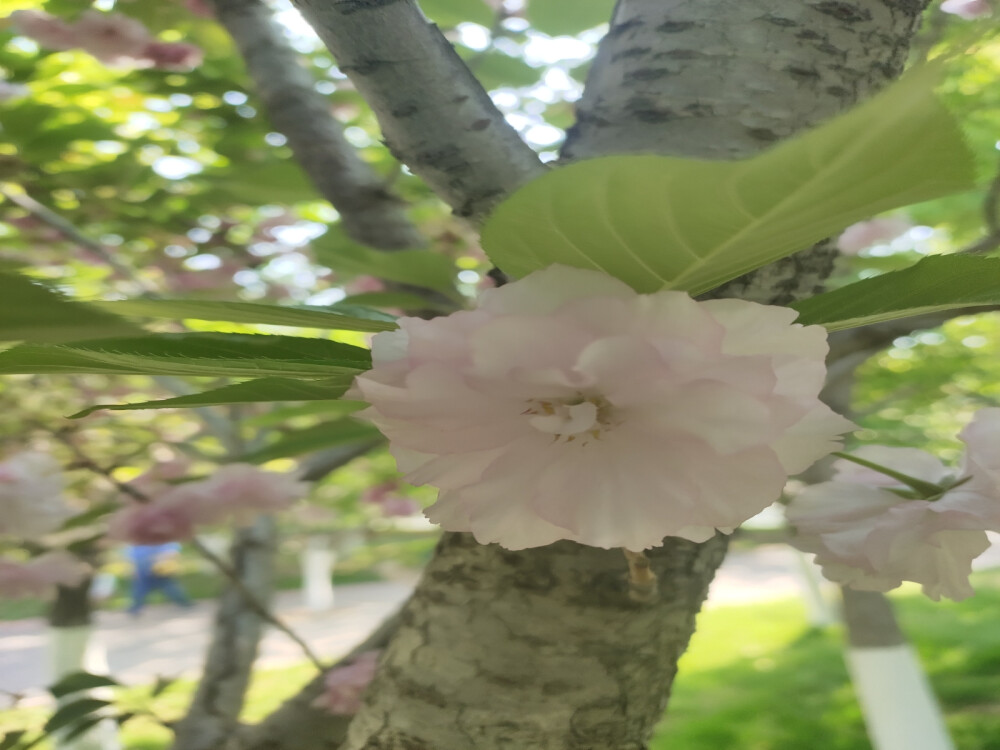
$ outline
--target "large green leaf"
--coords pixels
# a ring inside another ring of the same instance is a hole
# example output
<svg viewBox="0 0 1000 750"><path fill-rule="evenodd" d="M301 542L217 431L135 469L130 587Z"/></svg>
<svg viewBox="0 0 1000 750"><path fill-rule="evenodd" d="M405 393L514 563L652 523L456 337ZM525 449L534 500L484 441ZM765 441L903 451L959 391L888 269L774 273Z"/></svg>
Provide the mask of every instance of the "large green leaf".
<svg viewBox="0 0 1000 750"><path fill-rule="evenodd" d="M73 418L84 417L98 410L133 410L171 408L186 408L234 404L263 403L285 401L321 401L338 399L345 393L353 380L353 372L319 380L302 380L278 377L262 378L225 386L194 394L160 400L139 402L127 404L107 404L95 405L74 414ZM356 408L348 406L345 410Z"/></svg>
<svg viewBox="0 0 1000 750"><path fill-rule="evenodd" d="M56 343L134 334L140 332L138 328L116 316L85 303L71 302L57 292L16 273L0 271L0 341L28 341L42 343Z"/></svg>
<svg viewBox="0 0 1000 750"><path fill-rule="evenodd" d="M376 310L366 309L359 306L352 307L349 314L332 308L312 307L289 307L243 302L143 299L97 302L91 304L103 310L121 315L173 319L190 319L216 321L372 332L392 330L397 327L392 316Z"/></svg>
<svg viewBox="0 0 1000 750"><path fill-rule="evenodd" d="M116 686L121 684L107 675L98 675L83 671L68 674L59 679L56 683L49 687L49 690L55 698L60 698L72 693L99 687Z"/></svg>
<svg viewBox="0 0 1000 750"><path fill-rule="evenodd" d="M798 323L823 325L830 330L839 330L938 311L985 305L1000 305L1000 259L969 256L936 256L923 259L909 268L866 279L814 297L790 305L800 312Z"/></svg>
<svg viewBox="0 0 1000 750"><path fill-rule="evenodd" d="M323 339L243 334L188 333L184 334L152 334L140 337L96 340L72 345L21 345L0 353L0 374L49 373L110 373L156 375L191 375L233 377L277 376L311 378L355 373L370 367L370 355L366 349Z"/></svg>
<svg viewBox="0 0 1000 750"><path fill-rule="evenodd" d="M623 155L584 161L554 170L525 186L500 205L485 225L482 240L487 253L507 273L517 277L554 263L602 270L623 280L642 293L671 287L697 294L810 245L865 217L893 208L953 193L972 186L973 162L955 122L933 96L934 68L923 68L847 114L751 159L735 162L705 162L647 155Z"/></svg>
<svg viewBox="0 0 1000 750"><path fill-rule="evenodd" d="M563 35L572 35L610 21L614 4L613 0L528 0L526 11L527 18L535 30L552 36Z"/></svg>
<svg viewBox="0 0 1000 750"><path fill-rule="evenodd" d="M242 461L253 463L262 463L280 458L299 456L319 450L345 444L363 441L372 441L380 439L380 433L373 425L350 418L343 418L299 430L288 432L270 445L241 457Z"/></svg>
<svg viewBox="0 0 1000 750"><path fill-rule="evenodd" d="M377 251L367 248L352 241L336 228L332 229L312 242L311 246L318 262L327 265L334 270L350 274L369 275L379 278L429 288L453 297L457 294L454 281L456 272L453 262L441 254L428 250Z"/></svg>

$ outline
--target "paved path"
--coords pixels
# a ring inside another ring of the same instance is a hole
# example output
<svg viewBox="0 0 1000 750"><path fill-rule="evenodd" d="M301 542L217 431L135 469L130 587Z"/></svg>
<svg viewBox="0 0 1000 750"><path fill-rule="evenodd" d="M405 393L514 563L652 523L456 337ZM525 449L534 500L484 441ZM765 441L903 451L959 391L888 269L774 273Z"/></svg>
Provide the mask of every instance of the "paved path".
<svg viewBox="0 0 1000 750"><path fill-rule="evenodd" d="M97 638L107 649L107 668L125 683L150 683L158 676L197 675L210 632L213 603L201 602L186 611L168 606L149 606L137 620L119 612L99 612ZM333 609L314 613L302 608L298 592L281 592L276 598L276 612L322 656L334 658L350 650L407 597L413 582L381 582L338 586ZM763 545L750 551L735 551L728 556L711 587L708 606L743 603L799 595L805 590L798 554L786 545ZM5 704L3 693L24 693L37 696L49 680L46 653L46 633L44 620L34 619L0 623L0 710ZM297 646L281 632L270 630L262 643L259 665L266 668L300 662L303 656ZM1000 544L996 544L977 563L977 568L1000 566ZM90 668L100 672L99 665Z"/></svg>

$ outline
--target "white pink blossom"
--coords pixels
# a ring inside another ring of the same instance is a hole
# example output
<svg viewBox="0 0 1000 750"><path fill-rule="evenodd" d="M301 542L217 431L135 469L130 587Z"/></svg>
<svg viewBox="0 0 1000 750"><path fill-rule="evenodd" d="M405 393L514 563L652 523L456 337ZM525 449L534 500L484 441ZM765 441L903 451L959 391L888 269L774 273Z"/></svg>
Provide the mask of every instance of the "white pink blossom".
<svg viewBox="0 0 1000 750"><path fill-rule="evenodd" d="M482 294L478 309L431 320L401 318L399 331L378 334L373 341L373 369L356 378L353 395L372 404L365 414L388 436L392 452L409 483L434 485L442 491L427 517L451 531L471 531L479 541L518 550L567 539L598 547L641 549L661 544L666 535L704 542L718 530L729 532L772 502L780 493L785 481L837 447L837 436L853 426L817 400L825 377L826 333L822 328L795 325L793 311L732 299L697 302L679 291L639 295L617 279L594 271L555 266Z"/></svg>
<svg viewBox="0 0 1000 750"><path fill-rule="evenodd" d="M180 491L171 491L147 503L133 502L117 511L109 518L108 536L113 539L141 545L152 545L190 539L194 534L196 521L204 518L199 513L202 498L193 493L187 494Z"/></svg>
<svg viewBox="0 0 1000 750"><path fill-rule="evenodd" d="M252 465L236 463L224 466L215 471L209 478L196 483L197 489L218 512L241 516L259 513L270 513L286 509L293 503L308 494L308 485L291 474L266 471Z"/></svg>
<svg viewBox="0 0 1000 750"><path fill-rule="evenodd" d="M112 65L126 64L142 56L143 49L153 40L147 29L141 22L121 14L87 10L79 18L72 27L78 36L78 46L102 62Z"/></svg>
<svg viewBox="0 0 1000 750"><path fill-rule="evenodd" d="M972 481L956 484L935 499L913 499L913 493L903 482L843 459L835 463L835 480L807 487L787 506L788 521L795 527L794 546L813 553L827 578L860 590L887 591L900 585L904 580L920 583L925 594L936 600L943 596L958 600L973 594L968 579L973 561L990 545L985 530L1000 528L1000 493L989 494ZM960 478L934 456L915 449L871 446L856 450L855 455L908 476L947 487ZM970 435L984 435L985 443L1000 446L992 433L1000 416L1000 409L985 410L962 435L967 442Z"/></svg>
<svg viewBox="0 0 1000 750"><path fill-rule="evenodd" d="M0 559L0 596L12 598L27 596L44 595L54 585L72 586L79 585L90 573L90 567L69 553L60 551L47 553L23 562Z"/></svg>
<svg viewBox="0 0 1000 750"><path fill-rule="evenodd" d="M843 231L837 240L837 246L841 253L848 255L854 255L876 244L888 243L900 236L913 227L912 222L901 216L888 216L875 218L853 224Z"/></svg>
<svg viewBox="0 0 1000 750"><path fill-rule="evenodd" d="M352 715L360 710L364 692L375 676L380 649L361 653L350 665L334 667L325 676L325 691L312 702L313 707L320 708L336 715Z"/></svg>
<svg viewBox="0 0 1000 750"><path fill-rule="evenodd" d="M991 15L992 11L990 3L986 0L945 0L941 4L940 9L946 13L956 15L966 20L973 20Z"/></svg>
<svg viewBox="0 0 1000 750"><path fill-rule="evenodd" d="M64 21L43 11L27 9L15 11L9 15L9 19L12 29L17 33L35 40L40 45L45 48L55 50L68 50L78 46L78 34L72 26Z"/></svg>
<svg viewBox="0 0 1000 750"><path fill-rule="evenodd" d="M59 462L47 454L31 451L26 451L10 456L0 463L0 533L24 539L33 539L56 530L72 513L63 496L64 482Z"/></svg>
<svg viewBox="0 0 1000 750"><path fill-rule="evenodd" d="M176 71L184 71L191 70L199 66L203 60L203 51L198 47L189 43L175 42L151 41L141 49L135 60L141 62L146 62L153 67L158 69Z"/></svg>

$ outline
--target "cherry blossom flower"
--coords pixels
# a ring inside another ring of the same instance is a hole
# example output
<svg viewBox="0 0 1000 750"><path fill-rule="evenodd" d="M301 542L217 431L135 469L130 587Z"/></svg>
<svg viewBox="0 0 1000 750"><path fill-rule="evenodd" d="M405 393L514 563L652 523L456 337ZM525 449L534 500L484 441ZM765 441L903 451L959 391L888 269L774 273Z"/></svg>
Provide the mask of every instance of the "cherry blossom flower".
<svg viewBox="0 0 1000 750"><path fill-rule="evenodd" d="M990 3L985 0L945 0L941 4L940 9L946 13L956 15L966 20L973 20L991 15L992 11Z"/></svg>
<svg viewBox="0 0 1000 750"><path fill-rule="evenodd" d="M807 487L787 506L786 516L797 532L791 543L805 551L814 552L826 578L862 590L887 591L907 580L920 583L925 594L936 600L943 596L959 601L973 593L968 581L972 561L990 546L985 529L1000 529L1000 493L989 494L975 479L963 483L936 457L915 449L869 446L855 451L856 456L920 480L944 486L955 485L933 500L909 498L906 485L886 475L844 460L835 463L835 480ZM970 436L983 438L977 447L999 446L1000 408L982 412L962 435L968 444ZM982 455L970 445L969 454ZM999 469L1000 461L990 456Z"/></svg>
<svg viewBox="0 0 1000 750"><path fill-rule="evenodd" d="M175 71L184 71L191 70L199 66L203 60L203 52L198 46L181 42L174 42L152 41L143 47L136 59L141 62L146 62L154 68Z"/></svg>
<svg viewBox="0 0 1000 750"><path fill-rule="evenodd" d="M913 227L911 222L905 218L897 216L890 216L871 219L854 224L845 229L837 240L837 246L841 253L848 255L856 255L861 251L877 244L889 243Z"/></svg>
<svg viewBox="0 0 1000 750"><path fill-rule="evenodd" d="M235 463L224 466L215 471L208 479L185 486L202 494L217 513L231 514L245 520L249 516L283 510L308 494L308 485L291 474L266 471L252 465Z"/></svg>
<svg viewBox="0 0 1000 750"><path fill-rule="evenodd" d="M80 560L68 553L60 551L47 553L23 562L0 559L0 596L13 598L27 596L43 595L54 585L72 586L79 585L90 573L90 568Z"/></svg>
<svg viewBox="0 0 1000 750"><path fill-rule="evenodd" d="M79 46L78 33L71 25L54 16L43 11L27 9L14 11L9 17L12 29L17 33L35 40L42 47L54 50L68 50Z"/></svg>
<svg viewBox="0 0 1000 750"><path fill-rule="evenodd" d="M0 533L24 539L33 539L56 530L72 514L63 497L64 482L58 462L49 455L31 451L27 451L12 455L0 463Z"/></svg>
<svg viewBox="0 0 1000 750"><path fill-rule="evenodd" d="M202 498L195 493L187 493L178 489L167 493L148 503L131 503L113 514L109 520L108 534L110 538L128 542L132 544L151 545L187 540L193 537L196 522L205 518L199 513Z"/></svg>
<svg viewBox="0 0 1000 750"><path fill-rule="evenodd" d="M325 692L315 699L311 706L323 709L334 715L353 715L361 708L363 694L375 676L380 649L361 653L351 664L331 669L325 676Z"/></svg>
<svg viewBox="0 0 1000 750"><path fill-rule="evenodd" d="M103 63L113 65L127 64L143 56L143 50L153 41L147 29L141 22L120 14L89 10L80 15L73 28L78 35L78 45Z"/></svg>
<svg viewBox="0 0 1000 750"><path fill-rule="evenodd" d="M838 435L854 426L817 400L825 376L826 334L822 328L796 325L794 311L731 299L697 302L679 291L639 295L617 279L594 271L554 266L483 294L478 309L429 320L402 317L398 331L377 334L373 341L373 369L357 377L352 396L372 404L364 413L388 436L393 453L408 482L439 487L439 501L425 513L447 530L472 532L479 541L518 550L567 539L598 547L642 549L661 544L666 535L704 542L718 530L728 533L778 498L786 479L836 448Z"/></svg>

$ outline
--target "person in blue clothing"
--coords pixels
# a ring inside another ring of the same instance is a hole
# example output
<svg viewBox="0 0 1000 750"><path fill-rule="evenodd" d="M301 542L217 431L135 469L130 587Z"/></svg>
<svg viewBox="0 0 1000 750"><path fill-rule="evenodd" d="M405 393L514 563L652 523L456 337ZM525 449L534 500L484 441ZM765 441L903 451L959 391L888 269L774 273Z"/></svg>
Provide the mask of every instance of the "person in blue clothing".
<svg viewBox="0 0 1000 750"><path fill-rule="evenodd" d="M175 542L155 545L131 545L126 548L125 552L134 569L131 592L132 603L128 609L129 614L138 615L142 609L149 594L158 590L176 604L186 607L191 605L191 601L174 578L174 572L181 545Z"/></svg>

